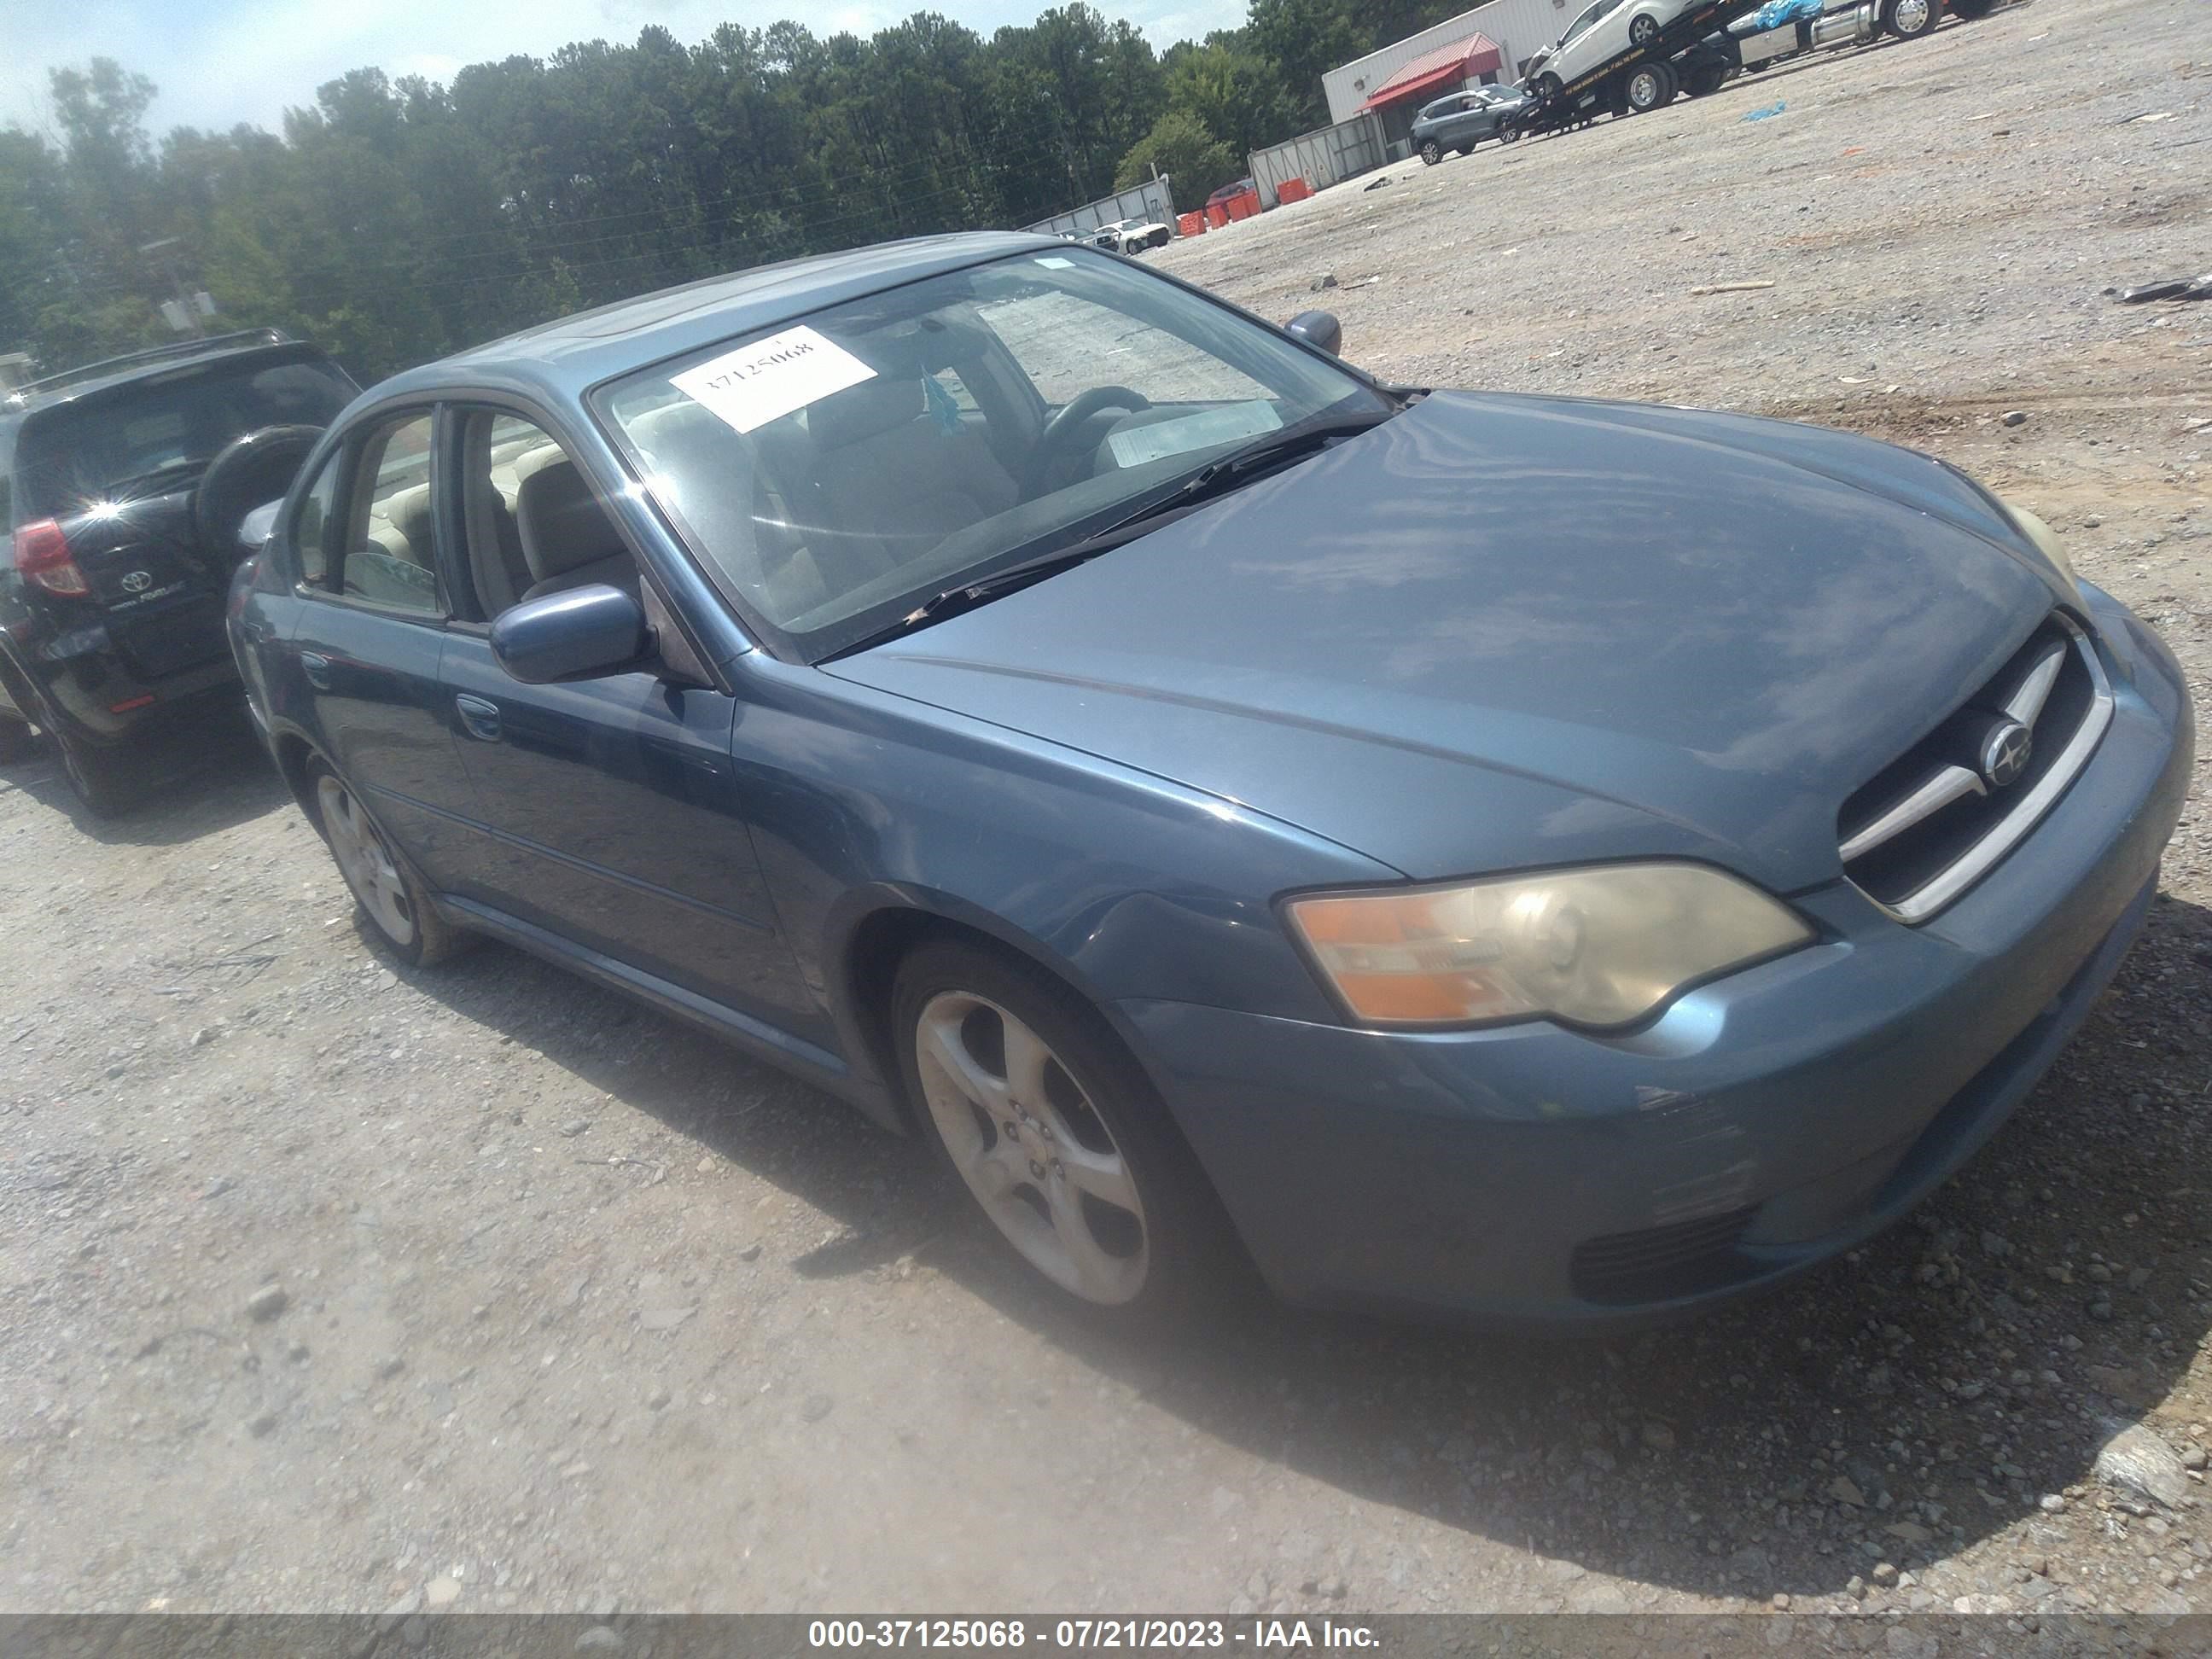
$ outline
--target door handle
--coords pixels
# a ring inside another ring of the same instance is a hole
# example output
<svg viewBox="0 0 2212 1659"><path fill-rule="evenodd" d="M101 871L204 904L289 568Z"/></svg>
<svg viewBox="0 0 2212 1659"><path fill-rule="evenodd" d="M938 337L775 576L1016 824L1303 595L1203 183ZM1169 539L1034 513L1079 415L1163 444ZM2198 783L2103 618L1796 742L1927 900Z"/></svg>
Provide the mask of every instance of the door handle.
<svg viewBox="0 0 2212 1659"><path fill-rule="evenodd" d="M319 689L328 690L331 684L331 661L326 656L313 652L302 652L300 661L304 673L309 683Z"/></svg>
<svg viewBox="0 0 2212 1659"><path fill-rule="evenodd" d="M465 693L456 695L455 704L462 722L470 735L486 742L498 742L501 733L501 714L498 707L488 700Z"/></svg>

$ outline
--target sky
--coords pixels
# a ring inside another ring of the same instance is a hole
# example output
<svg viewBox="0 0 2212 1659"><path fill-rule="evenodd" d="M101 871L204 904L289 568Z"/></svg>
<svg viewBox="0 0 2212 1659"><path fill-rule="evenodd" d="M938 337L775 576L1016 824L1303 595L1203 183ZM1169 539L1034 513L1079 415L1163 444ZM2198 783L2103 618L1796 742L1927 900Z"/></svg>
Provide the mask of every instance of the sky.
<svg viewBox="0 0 2212 1659"><path fill-rule="evenodd" d="M647 25L660 24L686 45L700 41L724 21L758 27L793 15L823 37L845 29L866 34L921 9L935 9L986 35L1006 23L1026 23L1056 0L526 0L520 5L453 0L0 0L0 120L52 134L46 90L46 70L106 55L152 78L161 89L147 120L156 136L180 125L225 130L244 120L277 131L284 108L313 104L316 87L357 67L379 66L394 79L414 73L445 82L464 64L519 54L543 56L571 41L599 39L628 43ZM1243 22L1244 0L1092 0L1105 14L1134 21L1157 47Z"/></svg>

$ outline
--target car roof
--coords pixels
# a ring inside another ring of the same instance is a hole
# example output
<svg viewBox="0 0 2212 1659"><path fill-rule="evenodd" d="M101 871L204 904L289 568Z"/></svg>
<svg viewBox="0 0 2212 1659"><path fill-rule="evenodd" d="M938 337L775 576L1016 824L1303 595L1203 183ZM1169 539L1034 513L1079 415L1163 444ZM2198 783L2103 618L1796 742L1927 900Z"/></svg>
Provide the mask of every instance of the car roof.
<svg viewBox="0 0 2212 1659"><path fill-rule="evenodd" d="M405 372L370 389L375 398L471 387L512 391L547 401L575 398L602 380L738 336L758 331L822 308L941 273L1032 250L1064 255L1067 245L1056 236L1018 233L973 233L921 238L805 258L708 278L561 318Z"/></svg>
<svg viewBox="0 0 2212 1659"><path fill-rule="evenodd" d="M210 365L259 357L273 362L327 361L327 355L309 342L283 341L211 345L207 351L173 354L120 365L111 373L93 374L41 391L39 382L22 389L27 395L21 404L10 405L5 412L19 421L46 410L148 380L167 377Z"/></svg>

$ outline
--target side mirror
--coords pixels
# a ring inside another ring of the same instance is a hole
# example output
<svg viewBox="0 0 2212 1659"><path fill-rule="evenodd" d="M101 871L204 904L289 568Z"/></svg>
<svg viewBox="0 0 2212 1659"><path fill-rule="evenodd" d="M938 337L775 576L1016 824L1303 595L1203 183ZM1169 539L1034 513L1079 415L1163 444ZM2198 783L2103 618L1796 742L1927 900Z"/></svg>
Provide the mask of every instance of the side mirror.
<svg viewBox="0 0 2212 1659"><path fill-rule="evenodd" d="M283 503L282 499L268 502L250 511L241 521L238 534L238 539L241 551L249 555L259 552L266 544L274 529Z"/></svg>
<svg viewBox="0 0 2212 1659"><path fill-rule="evenodd" d="M1338 318L1331 313L1316 310L1303 313L1292 318L1285 326L1287 333L1332 355L1340 355L1341 325Z"/></svg>
<svg viewBox="0 0 2212 1659"><path fill-rule="evenodd" d="M614 586L595 584L524 601L502 612L493 623L489 641L494 657L510 677L524 684L537 684L611 674L636 665L650 649L650 632L640 600Z"/></svg>

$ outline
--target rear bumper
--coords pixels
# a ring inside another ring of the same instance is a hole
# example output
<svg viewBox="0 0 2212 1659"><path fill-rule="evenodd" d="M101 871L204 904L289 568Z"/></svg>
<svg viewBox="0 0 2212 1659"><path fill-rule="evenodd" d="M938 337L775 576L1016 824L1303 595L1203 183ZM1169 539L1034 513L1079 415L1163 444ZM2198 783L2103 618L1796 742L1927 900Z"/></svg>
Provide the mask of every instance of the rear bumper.
<svg viewBox="0 0 2212 1659"><path fill-rule="evenodd" d="M174 722L202 719L212 705L238 701L241 694L236 666L227 653L173 674L147 680L136 674L99 629L88 629L97 639L73 635L51 641L24 665L38 678L40 692L82 739L101 746L121 744Z"/></svg>
<svg viewBox="0 0 2212 1659"><path fill-rule="evenodd" d="M1463 1033L1387 1035L1156 1000L1118 1005L1139 1048L1264 1273L1297 1302L1466 1316L1506 1324L1599 1327L1680 1312L1779 1282L1858 1243L1894 1221L1966 1161L2034 1085L2117 969L2154 895L2157 866L2191 777L2190 709L2171 655L2124 610L2091 596L2118 706L2095 758L2040 826L1976 888L1923 927L1902 927L1843 882L1795 897L1824 936L1807 950L1698 988L1639 1033L1601 1039L1540 1024Z"/></svg>

